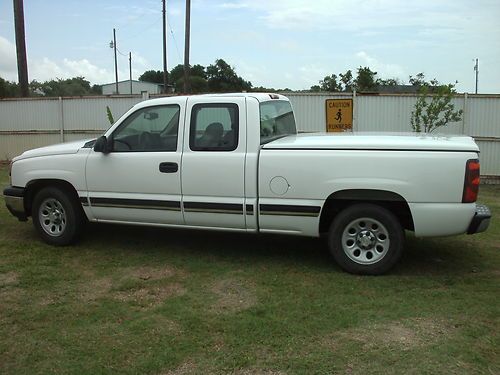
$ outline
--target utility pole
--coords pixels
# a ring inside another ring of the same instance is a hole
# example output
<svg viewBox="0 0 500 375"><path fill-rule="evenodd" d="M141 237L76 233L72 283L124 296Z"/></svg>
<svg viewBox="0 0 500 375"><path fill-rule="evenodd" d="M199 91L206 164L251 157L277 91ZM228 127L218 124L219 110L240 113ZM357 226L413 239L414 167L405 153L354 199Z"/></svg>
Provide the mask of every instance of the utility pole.
<svg viewBox="0 0 500 375"><path fill-rule="evenodd" d="M168 88L168 80L167 59L167 31L166 33L167 26L166 21L167 23L166 16L166 0L162 0L163 8L162 12L163 16L163 87L163 92L167 94Z"/></svg>
<svg viewBox="0 0 500 375"><path fill-rule="evenodd" d="M27 58L26 53L25 34L24 19L23 0L13 0L13 4L15 23L16 48L17 52L18 78L22 97L29 97L28 77Z"/></svg>
<svg viewBox="0 0 500 375"><path fill-rule="evenodd" d="M190 84L189 80L190 76L189 54L190 44L190 6L191 0L186 0L186 6L185 29L185 39L184 62L184 93L188 94L190 91Z"/></svg>
<svg viewBox="0 0 500 375"><path fill-rule="evenodd" d="M474 65L475 75L475 94L479 93L478 92L478 60L476 57L475 67Z"/></svg>
<svg viewBox="0 0 500 375"><path fill-rule="evenodd" d="M129 54L129 71L130 89L130 93L132 96L133 91L132 82L132 55L130 51Z"/></svg>
<svg viewBox="0 0 500 375"><path fill-rule="evenodd" d="M117 51L116 36L116 32L114 27L113 30L113 41L110 42L110 48L114 48L114 53L115 73L115 88L116 94L119 94L118 83L118 79L117 60Z"/></svg>

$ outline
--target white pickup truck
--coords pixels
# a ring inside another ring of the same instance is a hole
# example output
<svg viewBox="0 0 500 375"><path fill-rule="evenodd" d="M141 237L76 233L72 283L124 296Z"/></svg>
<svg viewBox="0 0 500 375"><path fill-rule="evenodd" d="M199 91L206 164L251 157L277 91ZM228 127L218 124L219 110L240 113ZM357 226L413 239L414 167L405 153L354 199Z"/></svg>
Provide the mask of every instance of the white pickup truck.
<svg viewBox="0 0 500 375"><path fill-rule="evenodd" d="M413 231L416 236L444 236L485 231L489 224L490 213L487 207L476 204L479 182L479 150L472 138L463 136L437 136L426 134L297 134L293 111L287 97L274 94L240 93L234 94L167 97L140 102L127 112L97 140L72 142L27 151L13 159L11 166L11 185L4 190L6 205L13 215L24 221L30 216L40 236L50 244L65 245L75 241L87 221L190 228L196 228L327 237L330 250L337 263L349 273L380 274L389 270L399 259L403 250L404 230Z"/></svg>

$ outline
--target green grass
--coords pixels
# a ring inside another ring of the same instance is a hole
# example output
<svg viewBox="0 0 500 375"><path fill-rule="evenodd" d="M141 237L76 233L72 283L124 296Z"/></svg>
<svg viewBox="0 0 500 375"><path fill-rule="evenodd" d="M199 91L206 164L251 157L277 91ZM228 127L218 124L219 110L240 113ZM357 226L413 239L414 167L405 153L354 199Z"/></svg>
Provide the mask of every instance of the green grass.
<svg viewBox="0 0 500 375"><path fill-rule="evenodd" d="M360 277L343 273L331 260L322 242L316 239L273 236L264 236L104 225L90 225L84 238L77 246L57 248L46 245L38 239L31 223L21 223L9 215L2 202L0 212L0 374L36 374L59 373L84 374L214 374L223 373L246 374L399 374L403 373L424 374L456 373L500 374L499 331L500 225L495 215L488 232L478 235L436 239L419 239L409 236L403 260L390 274L382 277ZM500 212L500 187L483 186L479 200L488 203L494 214ZM0 187L8 184L6 167L0 168Z"/></svg>

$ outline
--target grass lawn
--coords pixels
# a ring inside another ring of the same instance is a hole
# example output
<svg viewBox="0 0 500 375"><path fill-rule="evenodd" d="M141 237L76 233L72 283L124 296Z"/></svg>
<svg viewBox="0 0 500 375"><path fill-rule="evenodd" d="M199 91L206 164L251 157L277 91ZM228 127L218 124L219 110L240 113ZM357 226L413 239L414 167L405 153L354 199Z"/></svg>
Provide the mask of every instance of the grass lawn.
<svg viewBox="0 0 500 375"><path fill-rule="evenodd" d="M11 216L0 201L0 374L37 374L60 373L83 374L333 374L446 374L500 374L499 329L500 305L500 223L495 216L488 232L478 235L436 239L419 239L409 236L402 261L391 274L381 277L360 277L343 273L331 260L322 242L316 239L274 236L266 236L105 225L91 225L80 243L72 247L55 248L44 244L37 237L31 223L21 223ZM483 186L479 200L486 203L496 216L500 210L500 187ZM0 167L0 187L9 184L6 168Z"/></svg>

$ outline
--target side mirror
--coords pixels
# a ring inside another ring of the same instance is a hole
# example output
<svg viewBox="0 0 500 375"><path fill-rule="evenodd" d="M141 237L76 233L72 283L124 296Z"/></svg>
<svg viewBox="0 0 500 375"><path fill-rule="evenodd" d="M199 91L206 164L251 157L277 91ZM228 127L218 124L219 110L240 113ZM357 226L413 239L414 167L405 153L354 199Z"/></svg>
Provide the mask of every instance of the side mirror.
<svg viewBox="0 0 500 375"><path fill-rule="evenodd" d="M106 137L107 136L100 136L96 141L93 148L95 152L101 152L105 154L109 153L110 151L108 145L108 141Z"/></svg>

